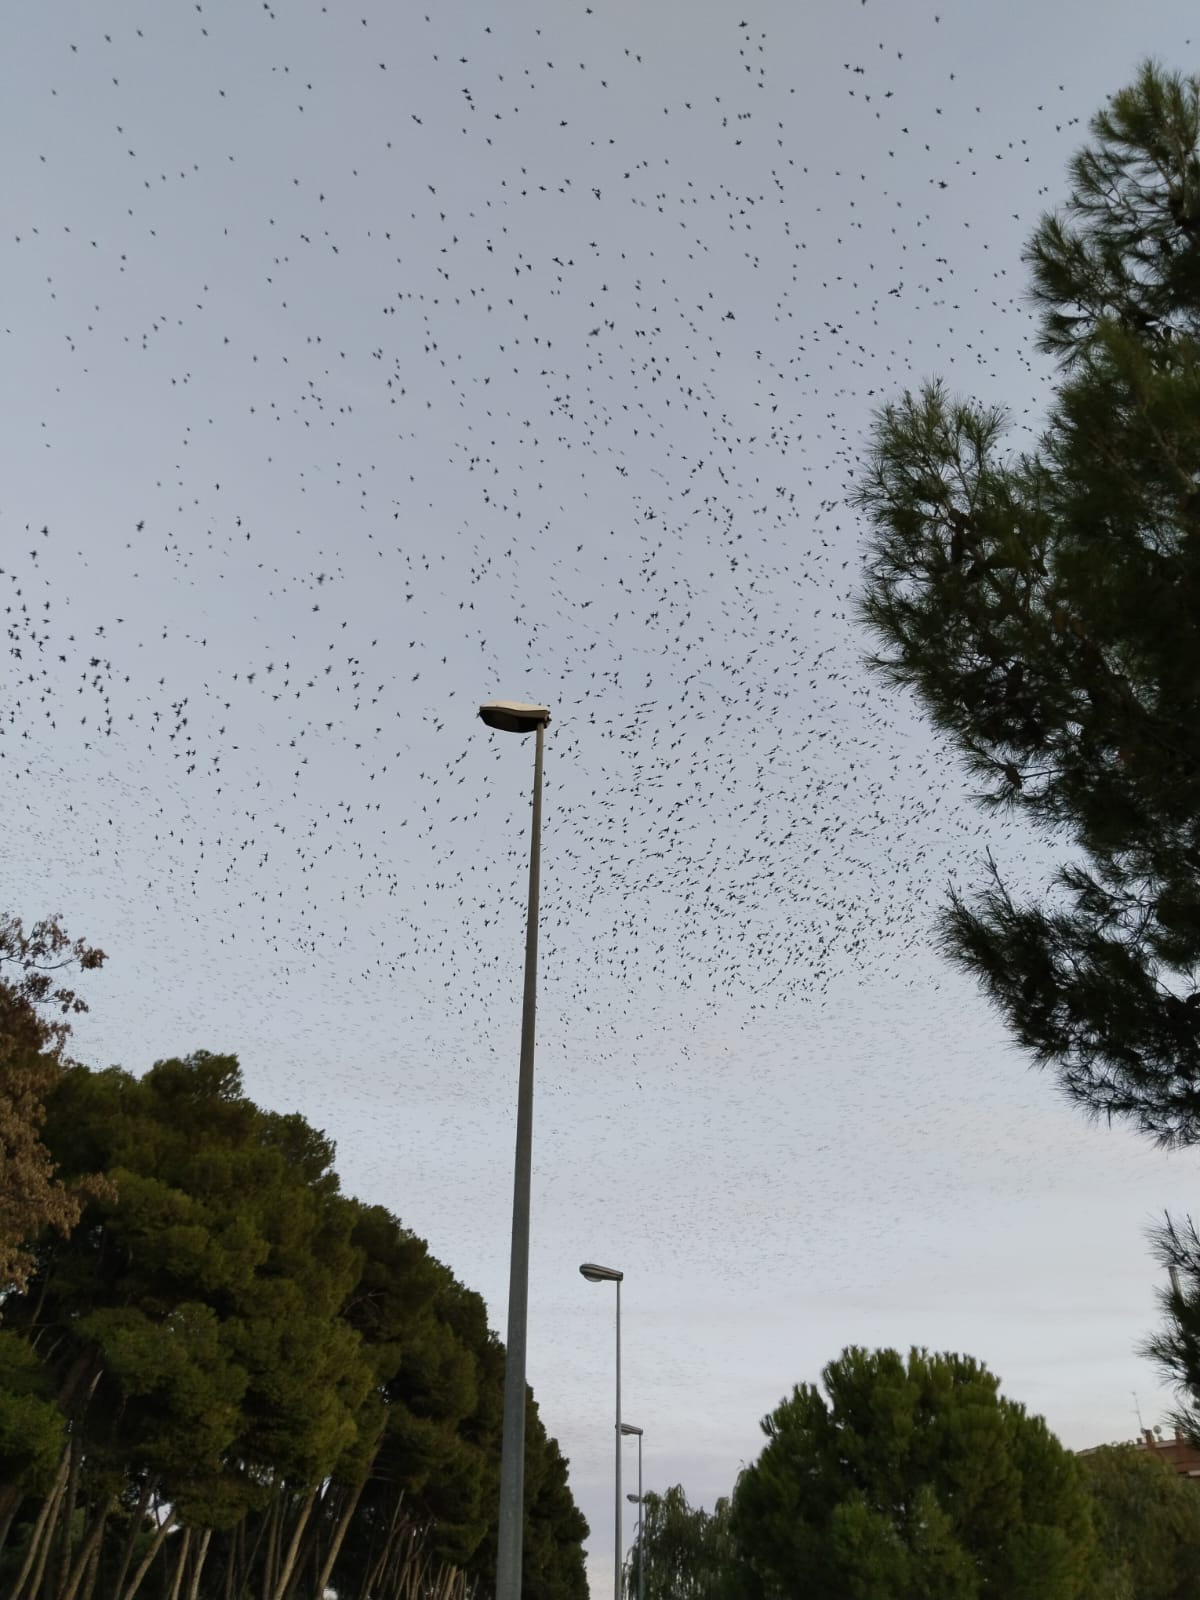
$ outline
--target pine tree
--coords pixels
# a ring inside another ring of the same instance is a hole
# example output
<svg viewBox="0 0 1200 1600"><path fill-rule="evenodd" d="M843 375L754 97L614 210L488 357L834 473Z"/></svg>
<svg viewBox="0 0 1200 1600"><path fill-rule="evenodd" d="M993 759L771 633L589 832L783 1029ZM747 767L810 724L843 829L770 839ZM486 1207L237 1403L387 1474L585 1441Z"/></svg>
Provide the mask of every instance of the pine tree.
<svg viewBox="0 0 1200 1600"><path fill-rule="evenodd" d="M43 1228L51 1226L66 1234L77 1223L87 1183L68 1190L55 1175L55 1165L40 1135L45 1116L44 1097L62 1070L71 1017L87 1011L86 1002L63 981L69 968L92 972L104 962L104 952L70 939L57 918L45 919L26 931L19 917L0 917L0 1293L24 1287L33 1259L28 1246Z"/></svg>
<svg viewBox="0 0 1200 1600"><path fill-rule="evenodd" d="M978 980L1020 1043L1092 1114L1124 1118L1165 1144L1200 1141L1200 610L1200 83L1148 64L1091 122L1092 141L1073 158L1068 203L1040 223L1026 251L1044 351L1056 361L1057 380L1041 442L1025 454L1004 454L1002 411L954 398L937 382L882 409L855 498L870 527L862 612L880 647L874 664L894 683L909 688L966 761L987 805L1021 817L1062 848L1062 865L1039 898L1015 893L993 864L976 894L952 894L940 931L947 953Z"/></svg>
<svg viewBox="0 0 1200 1600"><path fill-rule="evenodd" d="M34 1240L25 1290L8 1292L0 1336L0 1593L76 1600L85 1569L95 1574L94 1593L117 1597L180 1590L206 1600L251 1592L268 1600L318 1600L327 1588L389 1600L411 1593L456 1600L493 1573L504 1350L487 1325L485 1306L392 1215L341 1193L331 1142L299 1116L267 1112L246 1098L236 1058L200 1053L158 1063L139 1079L117 1068L94 1074L77 1065L58 1072L46 1099L42 1137L65 1182L99 1170L80 1223L66 1239L47 1229ZM564 1459L542 1424L531 1396L527 1443L528 1600L586 1600L582 1542L588 1529L571 1496Z"/></svg>
<svg viewBox="0 0 1200 1600"><path fill-rule="evenodd" d="M1200 1500L1194 1483L1153 1452L1127 1444L1100 1447L1079 1458L1092 1501L1094 1524L1101 1555L1102 1575L1094 1600L1200 1600Z"/></svg>
<svg viewBox="0 0 1200 1600"><path fill-rule="evenodd" d="M768 1440L758 1461L741 1473L733 1497L732 1534L743 1560L757 1575L763 1600L813 1596L813 1600L974 1600L980 1595L1002 1595L1011 1600L1090 1600L1096 1565L1089 1499L1078 1465L1039 1419L999 1394L998 1381L986 1368L963 1356L850 1348L823 1370L824 1390L801 1384L761 1424Z"/></svg>

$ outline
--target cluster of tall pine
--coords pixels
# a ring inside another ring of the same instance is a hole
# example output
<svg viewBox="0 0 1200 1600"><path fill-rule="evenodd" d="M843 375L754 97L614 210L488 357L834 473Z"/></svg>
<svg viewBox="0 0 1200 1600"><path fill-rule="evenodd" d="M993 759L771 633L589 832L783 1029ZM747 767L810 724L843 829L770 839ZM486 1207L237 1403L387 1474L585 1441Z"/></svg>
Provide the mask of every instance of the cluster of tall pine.
<svg viewBox="0 0 1200 1600"><path fill-rule="evenodd" d="M247 1098L236 1059L204 1053L160 1062L139 1078L119 1068L95 1072L67 1059L43 1015L51 990L21 997L20 982L55 963L32 960L20 926L9 923L4 998L26 1031L5 1034L0 1096L10 1114L21 1086L36 1083L22 1173L9 1164L0 1185L0 1220L18 1212L26 1219L0 1299L0 1594L12 1600L321 1600L328 1590L343 1600L452 1600L489 1589L494 1556L504 1348L488 1327L483 1302L390 1213L341 1192L331 1143L301 1117L264 1110ZM568 1488L566 1463L528 1399L526 1593L538 1600L584 1600L583 1521ZM47 1225L28 1232L38 1202Z"/></svg>

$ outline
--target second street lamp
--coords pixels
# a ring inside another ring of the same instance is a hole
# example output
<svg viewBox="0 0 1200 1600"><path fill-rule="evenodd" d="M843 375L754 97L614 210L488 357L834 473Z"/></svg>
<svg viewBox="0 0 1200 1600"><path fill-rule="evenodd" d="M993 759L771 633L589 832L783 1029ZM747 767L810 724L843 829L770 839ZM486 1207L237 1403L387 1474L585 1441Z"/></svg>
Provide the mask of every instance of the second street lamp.
<svg viewBox="0 0 1200 1600"><path fill-rule="evenodd" d="M638 1566L637 1570L638 1584L638 1600L644 1600L644 1573L645 1565L643 1493L642 1474L642 1451L643 1429L631 1424L621 1423L621 1434L628 1436L636 1436L638 1443L638 1487L636 1495L631 1494L627 1496L628 1500L638 1505Z"/></svg>
<svg viewBox="0 0 1200 1600"><path fill-rule="evenodd" d="M508 701L495 701L479 706L479 717L490 727L504 732L536 733L523 1001L518 1092L506 1354L505 1363L497 1556L496 1600L521 1600L524 1517L524 1471L526 1399L526 1367L533 1084L540 871L543 737L551 716L547 707Z"/></svg>
<svg viewBox="0 0 1200 1600"><path fill-rule="evenodd" d="M586 1280L593 1283L612 1282L616 1285L616 1405L615 1421L616 1437L615 1460L615 1511L614 1600L622 1600L622 1539L623 1535L621 1454L622 1440L621 1411L621 1384L620 1289L623 1278L623 1271L588 1262L581 1264L579 1270Z"/></svg>

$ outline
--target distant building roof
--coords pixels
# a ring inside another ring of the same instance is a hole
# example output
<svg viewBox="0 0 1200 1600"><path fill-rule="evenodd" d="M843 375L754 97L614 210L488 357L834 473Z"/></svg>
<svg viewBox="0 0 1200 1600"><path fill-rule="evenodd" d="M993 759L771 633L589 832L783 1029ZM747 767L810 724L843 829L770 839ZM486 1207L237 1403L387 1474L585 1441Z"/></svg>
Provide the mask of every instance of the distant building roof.
<svg viewBox="0 0 1200 1600"><path fill-rule="evenodd" d="M1151 1429L1144 1429L1141 1439L1132 1441L1136 1448L1152 1452L1169 1465L1179 1475L1200 1479L1200 1450L1176 1430L1171 1438L1160 1437ZM1108 1446L1101 1445L1078 1451L1077 1455L1086 1456Z"/></svg>

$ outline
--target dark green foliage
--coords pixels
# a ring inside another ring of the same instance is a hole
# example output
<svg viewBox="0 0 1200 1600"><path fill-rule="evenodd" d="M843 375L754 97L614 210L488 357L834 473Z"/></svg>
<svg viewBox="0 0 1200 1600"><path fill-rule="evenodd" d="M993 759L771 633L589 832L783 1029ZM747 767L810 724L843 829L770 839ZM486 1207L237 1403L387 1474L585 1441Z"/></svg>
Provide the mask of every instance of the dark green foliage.
<svg viewBox="0 0 1200 1600"><path fill-rule="evenodd" d="M139 1081L123 1071L65 1070L47 1095L44 1138L65 1179L98 1171L114 1182L98 1187L69 1239L46 1232L33 1242L28 1287L6 1298L0 1349L0 1532L12 1527L0 1564L0 1592L45 1552L45 1600L66 1596L88 1566L93 1595L122 1594L147 1554L158 1571L151 1592L167 1593L179 1572L203 1599L244 1592L276 1600L318 1600L324 1584L381 1600L409 1592L460 1600L472 1578L491 1585L504 1351L488 1328L483 1304L389 1214L341 1195L329 1142L299 1117L265 1113L246 1098L235 1059L201 1054L158 1064ZM565 1464L530 1401L526 1594L533 1600L586 1600L581 1541L588 1531L569 1494ZM180 1525L158 1539L154 1513Z"/></svg>
<svg viewBox="0 0 1200 1600"><path fill-rule="evenodd" d="M87 1011L86 1003L65 981L72 967L90 973L102 965L105 954L80 940L72 941L57 918L45 919L26 931L19 917L0 916L0 1294L24 1287L31 1264L28 1246L30 1239L48 1225L68 1234L78 1219L83 1195L95 1186L86 1180L73 1192L57 1178L53 1159L39 1136L44 1118L44 1096L61 1071L71 1030L69 1018Z"/></svg>
<svg viewBox="0 0 1200 1600"><path fill-rule="evenodd" d="M690 1505L682 1487L676 1484L662 1494L648 1493L645 1497L642 1534L634 1546L625 1571L625 1592L629 1600L692 1600L738 1600L755 1595L757 1584L754 1575L740 1559L732 1534L729 1499L719 1498L712 1512ZM644 1559L646 1572L639 1570Z"/></svg>
<svg viewBox="0 0 1200 1600"><path fill-rule="evenodd" d="M30 1343L9 1330L0 1327L0 1483L21 1481L40 1491L48 1488L63 1448L65 1433L64 1417L55 1403L47 1374Z"/></svg>
<svg viewBox="0 0 1200 1600"><path fill-rule="evenodd" d="M941 930L949 955L976 976L1020 1042L1092 1113L1124 1117L1165 1143L1200 1140L1200 832L1200 83L1149 66L1092 121L1092 143L1073 160L1068 204L1038 226L1027 253L1045 349L1059 361L1059 380L1039 448L1019 457L1001 455L1002 413L953 399L936 383L883 409L856 498L871 527L862 610L881 647L875 664L894 682L910 688L964 757L988 805L1006 808L1063 845L1064 863L1040 900L1014 895L996 873L975 897L953 895Z"/></svg>
<svg viewBox="0 0 1200 1600"><path fill-rule="evenodd" d="M1091 1451L1080 1459L1093 1503L1093 1517L1104 1575L1095 1592L1095 1600L1200 1600L1200 1494L1195 1483L1177 1473L1153 1452L1130 1445L1113 1445Z"/></svg>
<svg viewBox="0 0 1200 1600"><path fill-rule="evenodd" d="M523 1590L526 1595L536 1595L545 1600L587 1600L588 1591L582 1545L589 1527L574 1502L568 1485L567 1464L555 1441L548 1436L531 1398L531 1414L527 1423L526 1482L528 1509L523 1559ZM483 1587L490 1587L495 1561L482 1570L474 1568Z"/></svg>
<svg viewBox="0 0 1200 1600"><path fill-rule="evenodd" d="M971 1359L914 1350L909 1356L851 1348L822 1373L826 1392L802 1384L762 1423L768 1442L757 1462L741 1474L733 1497L732 1529L742 1554L758 1576L763 1596L831 1600L971 1600L991 1594L1017 1600L1084 1600L1094 1574L1094 1549L1088 1499L1077 1464L1038 1419L999 1395L997 1379Z"/></svg>
<svg viewBox="0 0 1200 1600"><path fill-rule="evenodd" d="M1158 1364L1179 1394L1180 1404L1173 1422L1194 1441L1200 1440L1200 1234L1190 1216L1181 1225L1167 1215L1163 1225L1151 1234L1156 1256L1170 1275L1170 1288L1158 1296L1168 1319L1167 1325L1144 1344L1142 1353Z"/></svg>

